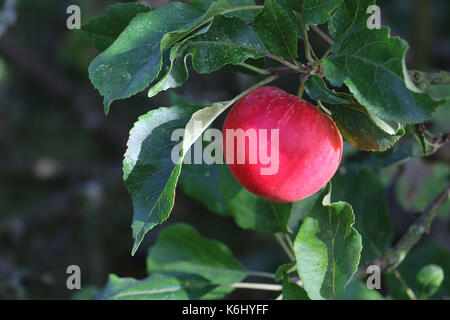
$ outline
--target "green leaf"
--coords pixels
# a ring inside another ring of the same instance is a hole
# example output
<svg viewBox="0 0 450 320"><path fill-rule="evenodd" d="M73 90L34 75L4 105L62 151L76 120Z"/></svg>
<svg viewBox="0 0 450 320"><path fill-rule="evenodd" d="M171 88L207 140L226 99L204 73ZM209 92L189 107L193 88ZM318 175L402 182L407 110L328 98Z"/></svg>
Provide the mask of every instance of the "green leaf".
<svg viewBox="0 0 450 320"><path fill-rule="evenodd" d="M394 230L389 217L387 199L387 190L380 182L375 174L365 168L356 172L348 171L344 174L338 171L332 181L334 187L334 191L331 197L333 201L344 201L350 203L354 211L355 217L355 227L361 235L363 247L361 257L361 262L363 263L384 255L390 249L393 239Z"/></svg>
<svg viewBox="0 0 450 320"><path fill-rule="evenodd" d="M405 55L409 45L403 40L397 37L391 38L389 34L389 29L384 27L380 29L369 29L362 26L368 17L364 12L372 1L366 0L346 0L338 9L330 22L330 33L339 40L331 47L331 55L323 61L324 70L328 80L335 86L341 86L344 82L361 105L380 118L405 123L419 123L429 118L440 102L434 100L427 94L415 87L408 75L405 64Z"/></svg>
<svg viewBox="0 0 450 320"><path fill-rule="evenodd" d="M154 274L147 278L142 280L138 280L131 278L120 278L112 273L109 277L107 285L97 294L95 298L101 300L179 300L198 299L215 287L207 281L198 277L186 280L181 280L174 277L160 274Z"/></svg>
<svg viewBox="0 0 450 320"><path fill-rule="evenodd" d="M303 27L308 28L308 25L313 24L315 25L322 24L328 21L332 12L340 5L342 4L343 0L304 0L303 9L301 12L301 20Z"/></svg>
<svg viewBox="0 0 450 320"><path fill-rule="evenodd" d="M109 47L126 27L134 17L140 13L151 11L153 8L137 3L118 3L109 7L100 15L91 19L82 26L80 30L76 30L77 35L78 34L89 42L100 51L103 51Z"/></svg>
<svg viewBox="0 0 450 320"><path fill-rule="evenodd" d="M183 163L183 169L180 176L179 184L184 193L203 204L207 209L222 215L228 215L224 201L219 189L219 167L216 163L208 164L202 161L200 164L190 163ZM193 101L169 91L170 102L171 104L184 103L192 104ZM202 140L201 136L194 144Z"/></svg>
<svg viewBox="0 0 450 320"><path fill-rule="evenodd" d="M256 17L254 23L254 28L261 38L268 50L277 55L290 59L294 59L298 56L297 51L297 38L301 33L297 20L293 20L291 15L290 15L278 4L276 0L266 0L263 9Z"/></svg>
<svg viewBox="0 0 450 320"><path fill-rule="evenodd" d="M228 284L242 281L246 275L246 271L234 257L230 249L220 242L202 237L194 228L186 224L179 223L168 227L161 232L155 244L150 248L147 260L147 269L149 273L157 272L162 273L184 273L200 275L215 284Z"/></svg>
<svg viewBox="0 0 450 320"><path fill-rule="evenodd" d="M385 122L370 112L360 104L350 95L335 92L328 89L323 80L316 76L310 76L305 84L306 91L311 98L315 100L321 100L330 112L333 119L336 123L344 139L352 145L362 150L369 151L383 151L392 147L405 133L404 127L396 123L397 131Z"/></svg>
<svg viewBox="0 0 450 320"><path fill-rule="evenodd" d="M285 275L283 280L282 293L283 300L309 300L308 296L305 290L296 283L290 281L288 276Z"/></svg>
<svg viewBox="0 0 450 320"><path fill-rule="evenodd" d="M294 267L295 267L296 263L295 262L291 262L279 266L276 271L275 274L275 280L278 281L282 280L283 279L285 274L287 274L287 270L288 271Z"/></svg>
<svg viewBox="0 0 450 320"><path fill-rule="evenodd" d="M370 5L374 5L376 1L374 0L344 0L339 7L331 17L328 24L328 27L330 35L334 40L333 49L334 47L337 51L350 34L357 33L367 28L367 19L369 18L369 14L367 14L367 9Z"/></svg>
<svg viewBox="0 0 450 320"><path fill-rule="evenodd" d="M178 41L194 31L211 20L215 16L221 13L223 13L232 8L232 6L225 0L219 0L212 2L208 9L205 12L205 13L191 23L175 31L171 31L164 35L161 41L161 46L162 50L167 49Z"/></svg>
<svg viewBox="0 0 450 320"><path fill-rule="evenodd" d="M135 241L132 254L135 253L145 234L155 226L168 218L174 203L175 189L180 172L184 154L216 117L224 110L225 106L221 104L215 104L210 107L201 108L193 105L183 105L153 110L140 117L131 131L124 160L124 182L133 200L134 213L132 227ZM177 129L185 129L182 144L177 141L171 141L172 133ZM172 159L173 150L177 145L181 147L182 156L177 159Z"/></svg>
<svg viewBox="0 0 450 320"><path fill-rule="evenodd" d="M356 101L350 105L326 105L326 107L330 112L340 131L345 140L352 145L364 151L384 151L393 147L394 144L401 139L405 133L403 126L399 124L395 131L380 119L369 111ZM387 126L389 131L384 130L381 126Z"/></svg>
<svg viewBox="0 0 450 320"><path fill-rule="evenodd" d="M226 165L222 165L219 173L220 189L228 210L233 217L236 223L243 229L251 229L261 233L267 234L279 232L287 232L290 213L292 204L277 204L261 198L253 194L241 186L235 179Z"/></svg>
<svg viewBox="0 0 450 320"><path fill-rule="evenodd" d="M113 44L106 50L94 59L89 67L89 73L91 81L104 97L105 114L109 112L109 107L112 101L129 97L145 89L159 74L162 64L162 43L163 36L170 32L182 29L191 28L202 15L202 11L185 4L174 2L155 10L141 14L134 18ZM169 45L169 41L165 41L165 48ZM170 40L175 41L175 37L171 35Z"/></svg>
<svg viewBox="0 0 450 320"><path fill-rule="evenodd" d="M314 100L319 100L326 103L342 105L349 104L353 103L351 96L338 93L328 88L323 80L317 76L311 74L305 83L305 90L309 97Z"/></svg>
<svg viewBox="0 0 450 320"><path fill-rule="evenodd" d="M348 203L342 202L330 203L331 185L330 182L327 187L322 193L309 216L304 221L295 240L294 244L298 270L301 279L310 299L332 299L343 290L346 284L356 270L359 262L362 248L361 237L354 227L354 217L352 208Z"/></svg>
<svg viewBox="0 0 450 320"><path fill-rule="evenodd" d="M264 45L261 41L256 33L246 23L235 17L229 18L219 15L215 17L211 26L205 33L193 37L185 41L174 46L171 51L170 58L171 65L168 71L160 81L150 88L148 96L151 97L164 90L181 86L188 80L188 72L186 64L188 56L191 56L193 68L200 73L210 73L215 71L227 64L239 64L250 58L258 59L264 56L266 52Z"/></svg>
<svg viewBox="0 0 450 320"><path fill-rule="evenodd" d="M436 265L431 264L422 268L417 275L416 280L416 286L419 299L425 299L432 295L437 291L444 279L444 272L441 267Z"/></svg>

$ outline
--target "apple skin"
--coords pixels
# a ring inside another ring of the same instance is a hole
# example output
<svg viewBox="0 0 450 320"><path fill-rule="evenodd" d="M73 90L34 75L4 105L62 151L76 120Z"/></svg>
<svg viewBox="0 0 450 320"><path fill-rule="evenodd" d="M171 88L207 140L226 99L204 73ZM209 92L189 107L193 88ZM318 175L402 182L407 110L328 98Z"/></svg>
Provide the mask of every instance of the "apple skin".
<svg viewBox="0 0 450 320"><path fill-rule="evenodd" d="M234 153L228 157L234 159L233 163L226 162L232 174L246 189L260 197L276 202L286 203L293 202L306 198L320 190L334 175L341 161L343 146L342 136L332 118L307 102L276 87L266 86L252 91L236 103L229 112L223 126L223 152L227 160L227 129L267 129L267 140L258 142L257 148L259 156L259 144L265 143L269 157L271 148L270 129L279 129L279 162L278 171L271 175L262 175L260 169L270 167L270 164L262 164L258 155L256 163L249 163L249 142L246 138L245 149L245 164L237 164L237 138L234 138Z"/></svg>

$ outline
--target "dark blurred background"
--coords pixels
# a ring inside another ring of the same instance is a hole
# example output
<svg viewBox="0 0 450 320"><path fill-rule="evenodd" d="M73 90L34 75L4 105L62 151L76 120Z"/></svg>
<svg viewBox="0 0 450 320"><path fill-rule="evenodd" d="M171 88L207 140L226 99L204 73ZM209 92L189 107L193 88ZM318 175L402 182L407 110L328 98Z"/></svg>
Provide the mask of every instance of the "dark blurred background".
<svg viewBox="0 0 450 320"><path fill-rule="evenodd" d="M134 258L130 254L132 245L131 228L132 208L130 198L123 185L121 164L129 131L137 117L151 109L170 104L167 92L148 100L145 92L128 100L114 103L109 116L103 116L102 99L89 82L87 70L90 62L99 52L66 27L66 8L72 4L80 5L83 23L117 1L97 0L0 0L0 9L8 2L15 2L17 19L11 13L0 18L0 299L67 299L74 294L66 288L66 267L73 264L81 266L83 288L103 287L109 273L139 278L145 277L146 248L153 243L159 231L170 223L181 221L191 223L205 236L221 240L229 246L246 268L274 272L277 265L287 260L273 237L239 229L232 220L210 212L178 190L174 209L168 222L151 231ZM410 42L407 67L429 71L450 70L450 0L387 0L377 2L381 8L383 25L391 26L393 35L398 35ZM397 238L416 217L407 213L424 207L449 180L450 150L447 146L428 159L409 161L394 172L390 169L379 173L390 191L390 206ZM224 69L211 75L199 75L192 72L189 82L174 92L193 100L204 101L228 100L256 81L254 77ZM448 204L425 241L434 241L450 249ZM438 111L437 119L428 124L435 134L449 131L449 104ZM274 84L293 94L297 91L298 81L295 75L287 75ZM240 290L232 295L236 298L262 298L274 296ZM311 34L311 41L319 52L327 49L321 39ZM139 1L157 7L169 2L163 0ZM347 153L356 152L347 146Z"/></svg>

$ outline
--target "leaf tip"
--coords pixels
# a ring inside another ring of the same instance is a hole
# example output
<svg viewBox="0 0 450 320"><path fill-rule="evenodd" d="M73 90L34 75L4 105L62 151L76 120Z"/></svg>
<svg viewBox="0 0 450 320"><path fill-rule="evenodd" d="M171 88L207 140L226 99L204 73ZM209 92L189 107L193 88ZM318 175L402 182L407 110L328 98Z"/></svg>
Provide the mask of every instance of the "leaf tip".
<svg viewBox="0 0 450 320"><path fill-rule="evenodd" d="M108 102L105 97L104 104L104 112L106 117L109 113L110 109L111 101L108 100Z"/></svg>
<svg viewBox="0 0 450 320"><path fill-rule="evenodd" d="M138 249L142 241L142 239L143 238L139 237L135 239L131 253L131 256L134 256Z"/></svg>

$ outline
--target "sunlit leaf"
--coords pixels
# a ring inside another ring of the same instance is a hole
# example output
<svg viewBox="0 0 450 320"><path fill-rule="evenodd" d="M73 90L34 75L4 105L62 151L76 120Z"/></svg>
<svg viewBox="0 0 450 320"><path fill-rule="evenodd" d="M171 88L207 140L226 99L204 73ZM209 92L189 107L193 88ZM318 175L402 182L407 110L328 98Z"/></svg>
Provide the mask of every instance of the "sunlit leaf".
<svg viewBox="0 0 450 320"><path fill-rule="evenodd" d="M348 203L342 202L330 203L331 183L321 194L310 214L303 222L294 243L298 272L305 289L311 299L330 299L334 298L343 291L346 284L356 270L359 262L362 248L361 237L354 227L354 216L352 208Z"/></svg>

